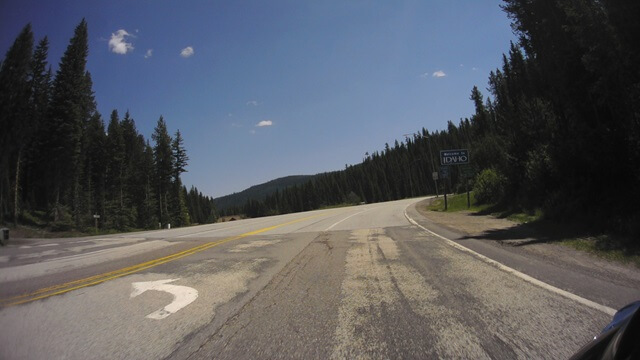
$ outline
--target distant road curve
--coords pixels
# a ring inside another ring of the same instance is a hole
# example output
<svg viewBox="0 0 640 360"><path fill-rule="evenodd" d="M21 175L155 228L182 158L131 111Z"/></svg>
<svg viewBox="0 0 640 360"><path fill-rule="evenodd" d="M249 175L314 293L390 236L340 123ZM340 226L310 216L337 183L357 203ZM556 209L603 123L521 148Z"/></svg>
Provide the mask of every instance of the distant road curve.
<svg viewBox="0 0 640 360"><path fill-rule="evenodd" d="M168 230L163 230L78 239L18 240L3 250L4 261L0 261L1 296L0 327L13 330L0 332L0 358L59 358L82 359L100 357L136 359L253 358L443 358L560 358L570 356L608 322L610 310L542 285L455 244L417 218L412 206L422 198L396 201ZM37 265L37 270L13 280L16 269Z"/></svg>

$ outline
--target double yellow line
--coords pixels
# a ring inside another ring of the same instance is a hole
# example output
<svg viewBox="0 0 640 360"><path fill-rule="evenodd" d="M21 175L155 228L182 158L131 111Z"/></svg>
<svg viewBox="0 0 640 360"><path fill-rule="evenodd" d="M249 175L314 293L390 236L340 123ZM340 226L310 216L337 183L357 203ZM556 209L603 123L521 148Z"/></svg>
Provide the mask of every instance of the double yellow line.
<svg viewBox="0 0 640 360"><path fill-rule="evenodd" d="M253 231L211 242L200 245L183 251L142 263L101 274L48 287L36 290L36 291L5 299L0 299L0 306L5 307L22 304L62 294L82 288L98 284L157 266L172 261L209 249L222 244L250 236L255 235L281 227L308 220L323 215L321 214L307 217Z"/></svg>

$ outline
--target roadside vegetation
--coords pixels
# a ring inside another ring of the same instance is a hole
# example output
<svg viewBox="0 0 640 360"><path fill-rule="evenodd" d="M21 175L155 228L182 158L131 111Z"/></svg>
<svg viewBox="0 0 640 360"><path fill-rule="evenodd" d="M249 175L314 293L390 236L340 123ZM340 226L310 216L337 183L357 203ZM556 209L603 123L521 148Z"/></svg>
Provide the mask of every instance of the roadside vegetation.
<svg viewBox="0 0 640 360"><path fill-rule="evenodd" d="M449 121L444 131L430 131L424 128L404 141L385 145L384 150L365 154L362 164L346 165L344 170L319 175L304 184L291 187L268 196L262 201L250 201L235 210L253 216L309 210L340 203L352 192L368 203L437 193L431 174L439 169L438 152L447 149L469 149L473 174L471 182L478 203L501 205L497 210L521 221L531 221L540 217L562 223L579 224L593 234L609 233L632 239L640 239L640 151L640 46L639 34L640 2L623 0L593 1L505 0L503 8L518 39L502 57L502 64L489 74L489 97L474 86L470 96L476 113L456 123ZM452 166L449 179L450 187L459 193L464 188L462 170ZM620 200L620 190L625 192L624 201ZM441 180L439 194L444 191Z"/></svg>
<svg viewBox="0 0 640 360"><path fill-rule="evenodd" d="M433 199L429 205L427 205L427 209L432 211L447 212L455 212L464 211L477 212L484 211L491 206L487 204L478 204L475 198L475 194L472 190L470 194L470 207L467 207L467 193L447 195L447 210L445 210L445 203L443 194L437 198Z"/></svg>
<svg viewBox="0 0 640 360"><path fill-rule="evenodd" d="M438 151L449 149L470 149L471 180L459 167L452 167L447 183L458 193L468 185L474 189L476 203L489 213L500 212L521 222L539 220L576 225L591 235L614 234L607 240L630 239L623 251L632 253L640 247L640 120L640 2L624 0L584 1L548 0L505 0L502 6L518 39L502 57L501 65L489 73L488 95L473 87L469 95L476 111L467 118L448 122L442 131L425 129L372 153L365 153L361 163L345 166L344 170L318 174L306 182L281 189L260 198L247 199L243 206L228 207L220 216L240 214L255 217L311 210L347 203L372 203L445 192L442 180L437 190L431 175L439 169ZM101 226L120 229L157 227L159 223L177 225L212 221L218 216L209 199L194 189L188 193L179 180L187 160L178 131L172 139L161 117L149 145L136 131L130 113L121 120L114 110L107 131L95 107L89 74L85 69L87 50L87 29L84 20L77 28L54 79L46 64L46 38L33 50L33 35L27 26L4 58L0 72L0 130L2 155L0 163L0 222L17 221L29 211L46 211L51 229L91 227L93 213L101 214Z"/></svg>
<svg viewBox="0 0 640 360"><path fill-rule="evenodd" d="M171 223L173 227L215 221L217 215L212 200L193 187L189 190L180 181L189 160L179 129L171 137L165 120L160 116L150 142L137 131L134 119L128 111L122 118L116 109L112 111L106 124L96 105L91 75L86 68L88 53L88 25L83 19L77 27L55 72L47 61L49 45L47 36L35 43L31 24L26 25L8 50L0 66L0 225L11 225L22 233L42 235L50 231L56 232L55 236L102 233L164 227ZM98 217L98 230L94 228Z"/></svg>
<svg viewBox="0 0 640 360"><path fill-rule="evenodd" d="M470 207L467 207L467 194L465 193L448 195L447 202L447 211L444 210L444 198L442 195L438 198L432 200L426 207L428 210L442 212L456 212L465 211L481 215L490 215L499 218L505 218L519 224L524 224L542 220L542 213L541 209L533 210L525 210L518 208L510 208L506 205L502 204L486 203L480 203L476 200L475 191L470 191Z"/></svg>
<svg viewBox="0 0 640 360"><path fill-rule="evenodd" d="M616 238L611 235L598 235L600 236L582 237L570 238L560 241L560 244L568 246L578 250L584 251L605 259L625 263L631 263L640 269L640 252L630 239L625 240Z"/></svg>
<svg viewBox="0 0 640 360"><path fill-rule="evenodd" d="M424 207L430 211L453 213L458 212L467 212L478 215L487 215L512 221L527 229L517 229L529 234L534 242L545 242L554 243L580 250L605 259L623 263L628 263L640 268L640 250L633 239L624 236L608 233L594 235L587 230L579 223L557 222L544 217L541 209L531 210L526 211L519 208L510 207L506 204L488 203L481 204L476 200L475 191L470 192L471 207L467 207L467 193L448 195L447 210L444 210L444 200L443 196L432 200Z"/></svg>

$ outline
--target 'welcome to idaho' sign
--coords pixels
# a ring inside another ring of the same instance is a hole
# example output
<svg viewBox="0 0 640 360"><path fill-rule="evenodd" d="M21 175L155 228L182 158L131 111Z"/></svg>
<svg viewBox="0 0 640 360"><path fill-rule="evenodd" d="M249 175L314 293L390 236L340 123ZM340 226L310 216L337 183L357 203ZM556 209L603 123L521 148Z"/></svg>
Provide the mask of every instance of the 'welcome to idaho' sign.
<svg viewBox="0 0 640 360"><path fill-rule="evenodd" d="M457 149L455 150L444 150L440 151L440 157L441 165L460 165L469 163L469 153L467 149Z"/></svg>

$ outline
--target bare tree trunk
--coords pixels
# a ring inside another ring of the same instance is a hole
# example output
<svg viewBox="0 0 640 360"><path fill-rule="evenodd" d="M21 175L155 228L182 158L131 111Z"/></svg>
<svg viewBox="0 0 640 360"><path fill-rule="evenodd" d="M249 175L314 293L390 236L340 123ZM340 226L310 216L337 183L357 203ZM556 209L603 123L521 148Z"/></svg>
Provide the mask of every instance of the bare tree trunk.
<svg viewBox="0 0 640 360"><path fill-rule="evenodd" d="M19 206L19 202L20 174L21 156L23 147L21 147L18 153L18 156L16 164L16 172L14 192L14 210L13 215L14 225L17 226L18 220Z"/></svg>
<svg viewBox="0 0 640 360"><path fill-rule="evenodd" d="M55 197L54 214L54 222L57 222L59 219L59 210L58 212L59 206L59 202L60 194L59 185L56 189Z"/></svg>
<svg viewBox="0 0 640 360"><path fill-rule="evenodd" d="M90 174L88 177L87 175L87 203L87 215L90 215L97 214L97 209L94 209L94 195L95 195L92 187L93 185L91 179L92 181L92 178Z"/></svg>
<svg viewBox="0 0 640 360"><path fill-rule="evenodd" d="M121 169L119 176L119 181L120 199L120 207L121 211L124 207L123 194L123 174Z"/></svg>
<svg viewBox="0 0 640 360"><path fill-rule="evenodd" d="M168 205L167 192L165 192L164 197L165 197L164 202L165 209L165 213L167 217L167 223L170 223L170 214L168 209Z"/></svg>
<svg viewBox="0 0 640 360"><path fill-rule="evenodd" d="M4 190L1 178L0 181L0 224L3 224L4 222Z"/></svg>
<svg viewBox="0 0 640 360"><path fill-rule="evenodd" d="M159 221L161 225L160 227L162 227L163 217L162 197L162 194L160 190L158 194L159 198L159 202L160 216Z"/></svg>
<svg viewBox="0 0 640 360"><path fill-rule="evenodd" d="M73 216L76 227L80 227L81 223L81 209L82 211L81 196L80 176L77 169L76 172L73 188Z"/></svg>

